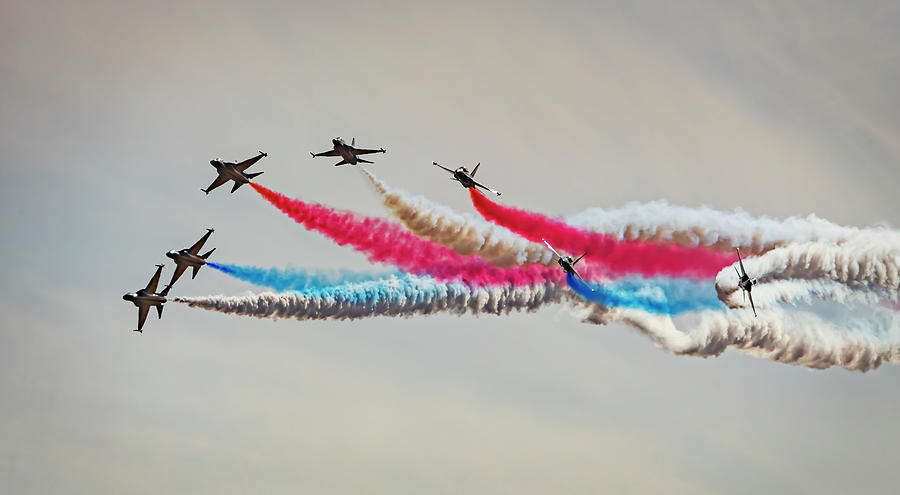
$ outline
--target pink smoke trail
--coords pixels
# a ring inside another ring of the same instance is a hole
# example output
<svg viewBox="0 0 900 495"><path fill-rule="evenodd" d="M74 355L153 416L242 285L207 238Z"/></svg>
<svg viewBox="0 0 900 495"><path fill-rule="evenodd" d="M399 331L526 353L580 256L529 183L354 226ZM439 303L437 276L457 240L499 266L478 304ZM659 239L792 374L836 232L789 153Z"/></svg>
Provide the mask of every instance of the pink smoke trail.
<svg viewBox="0 0 900 495"><path fill-rule="evenodd" d="M478 256L462 256L445 247L417 237L399 224L379 218L367 217L348 211L340 211L320 204L308 203L288 197L251 182L251 186L277 208L308 229L322 233L339 245L348 245L365 254L370 261L391 264L409 273L430 275L440 281L459 281L476 287L504 285L522 286L550 282L564 284L562 273L558 270L544 265L533 264L510 268L497 268Z"/></svg>
<svg viewBox="0 0 900 495"><path fill-rule="evenodd" d="M585 259L590 265L589 273L593 275L618 276L629 274L640 274L646 276L660 275L695 278L713 278L723 267L732 263L732 255L728 253L719 253L703 248L686 248L671 244L659 244L635 241L621 241L609 235L585 231L570 226L561 221L552 219L543 215L500 205L490 200L473 187L469 191L474 206L484 218L509 229L532 241L539 242L544 238L564 254L576 256L586 253Z"/></svg>

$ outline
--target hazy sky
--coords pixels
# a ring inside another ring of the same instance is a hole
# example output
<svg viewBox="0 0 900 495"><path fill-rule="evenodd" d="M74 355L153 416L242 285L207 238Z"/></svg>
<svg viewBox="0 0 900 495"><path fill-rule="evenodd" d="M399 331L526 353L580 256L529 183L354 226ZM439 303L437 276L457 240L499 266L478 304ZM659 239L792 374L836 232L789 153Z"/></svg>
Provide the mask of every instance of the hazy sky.
<svg viewBox="0 0 900 495"><path fill-rule="evenodd" d="M144 286L165 251L190 245L210 226L216 261L270 266L367 268L366 258L298 227L250 190L200 192L213 178L210 158L242 159L264 149L261 183L281 192L377 216L385 212L359 172L308 157L338 135L389 150L371 168L381 179L463 211L472 211L467 194L429 164L483 164L478 175L504 192L503 202L557 215L654 199L776 216L815 214L846 225L900 224L900 6L895 2L518 2L509 4L294 2L0 2L0 145L2 149L2 331L0 335L0 485L12 493L530 493L664 492L668 493L859 492L896 488L900 370L891 364L864 375L839 369L816 371L756 359L735 351L710 359L672 356L624 325L600 327L580 323L562 306L508 317L432 317L335 322L268 321L234 317L168 303L163 321L151 316L142 336L133 332L136 309L120 295ZM238 294L258 289L207 268L194 280L182 277L172 295Z"/></svg>

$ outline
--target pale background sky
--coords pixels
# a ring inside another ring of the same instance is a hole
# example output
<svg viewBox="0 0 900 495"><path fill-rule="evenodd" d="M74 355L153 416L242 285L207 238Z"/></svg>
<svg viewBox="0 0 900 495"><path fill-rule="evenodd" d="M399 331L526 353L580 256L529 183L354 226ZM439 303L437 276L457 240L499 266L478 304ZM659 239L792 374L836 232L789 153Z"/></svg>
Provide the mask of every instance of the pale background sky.
<svg viewBox="0 0 900 495"><path fill-rule="evenodd" d="M509 317L431 317L335 322L251 320L168 304L163 321L151 316L143 335L133 334L137 310L120 295L144 286L166 250L188 246L211 226L215 261L273 266L368 268L363 256L302 230L248 189L201 194L213 177L210 158L242 159L264 149L261 183L281 192L377 216L385 213L358 172L308 157L338 135L389 150L371 167L383 180L464 211L472 211L466 193L429 165L433 159L452 165L483 163L479 176L504 192L503 202L556 215L656 199L778 216L816 214L847 225L900 224L900 6L895 2L518 2L509 4L296 2L11 2L0 1L0 120L3 281L0 285L0 486L10 493L533 493L662 492L670 493L859 492L897 488L900 370L890 364L868 374L820 371L763 361L732 351L714 360L672 356L623 325L600 327L579 323L561 306ZM172 295L240 294L255 288L207 268L195 279L181 278Z"/></svg>

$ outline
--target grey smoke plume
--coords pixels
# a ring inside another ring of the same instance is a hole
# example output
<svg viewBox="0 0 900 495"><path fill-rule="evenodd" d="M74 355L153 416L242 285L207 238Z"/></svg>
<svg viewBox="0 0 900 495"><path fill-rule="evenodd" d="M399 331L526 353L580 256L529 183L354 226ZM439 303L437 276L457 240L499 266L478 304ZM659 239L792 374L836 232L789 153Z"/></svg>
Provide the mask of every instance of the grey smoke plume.
<svg viewBox="0 0 900 495"><path fill-rule="evenodd" d="M680 330L675 320L667 316L652 315L640 310L598 307L587 310L582 315L584 321L597 324L605 324L618 321L628 324L649 338L658 346L674 354L704 357L718 356L730 347L757 357L818 369L839 366L846 369L865 372L876 368L886 362L900 365L900 321L892 310L878 310L837 323L806 311L785 311L779 308L772 308L754 318L750 312L725 312L709 310L681 316L676 319L691 330Z"/></svg>
<svg viewBox="0 0 900 495"><path fill-rule="evenodd" d="M821 287L812 281L827 281L841 284L854 291L868 292L873 296L896 302L900 296L900 233L885 231L882 232L861 234L848 241L836 245L819 242L796 244L774 249L760 256L744 260L745 269L750 277L758 277L760 281L753 294L765 291L767 282L786 280L808 281L807 287L809 294L815 294ZM716 278L716 289L721 300L727 303L737 289L738 278L735 270L737 264L723 268Z"/></svg>
<svg viewBox="0 0 900 495"><path fill-rule="evenodd" d="M881 228L861 228L841 226L813 215L783 219L767 217L754 217L739 209L729 212L715 210L706 206L695 208L672 205L665 201L655 201L647 203L630 203L620 208L606 209L594 208L566 217L566 222L573 226L593 231L614 235L621 239L661 242L670 241L685 247L707 246L719 250L731 250L737 246L747 254L760 254L775 248L794 243L814 242L837 243L854 238L861 234L882 232Z"/></svg>
<svg viewBox="0 0 900 495"><path fill-rule="evenodd" d="M566 288L551 284L517 287L495 287L473 288L459 283L443 284L426 277L405 276L389 280L353 283L303 292L267 293L239 296L177 297L173 301L209 310L265 318L295 318L300 320L355 319L377 316L408 316L438 313L465 314L506 314L512 311L533 311L546 304L558 303L569 296Z"/></svg>

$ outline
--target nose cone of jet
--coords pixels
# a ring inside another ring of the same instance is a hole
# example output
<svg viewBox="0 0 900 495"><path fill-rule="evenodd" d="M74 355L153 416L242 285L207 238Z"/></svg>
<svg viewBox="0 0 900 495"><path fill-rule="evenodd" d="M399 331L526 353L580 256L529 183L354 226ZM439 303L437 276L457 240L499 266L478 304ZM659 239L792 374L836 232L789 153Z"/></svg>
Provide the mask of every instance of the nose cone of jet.
<svg viewBox="0 0 900 495"><path fill-rule="evenodd" d="M218 167L220 163L218 160L210 160L210 164L214 166Z"/></svg>
<svg viewBox="0 0 900 495"><path fill-rule="evenodd" d="M333 145L337 146L338 145L340 144L340 138L336 138L332 140Z"/></svg>
<svg viewBox="0 0 900 495"><path fill-rule="evenodd" d="M172 259L175 259L177 253L174 251L170 251L166 253L166 256Z"/></svg>
<svg viewBox="0 0 900 495"><path fill-rule="evenodd" d="M123 295L123 300L129 301L133 301L135 296L131 293L126 293L128 294Z"/></svg>

